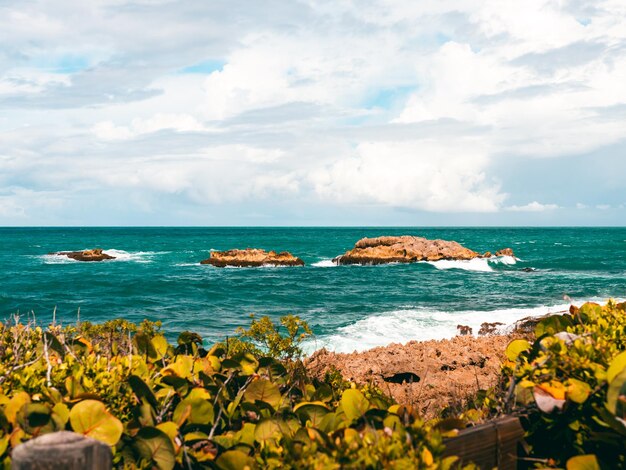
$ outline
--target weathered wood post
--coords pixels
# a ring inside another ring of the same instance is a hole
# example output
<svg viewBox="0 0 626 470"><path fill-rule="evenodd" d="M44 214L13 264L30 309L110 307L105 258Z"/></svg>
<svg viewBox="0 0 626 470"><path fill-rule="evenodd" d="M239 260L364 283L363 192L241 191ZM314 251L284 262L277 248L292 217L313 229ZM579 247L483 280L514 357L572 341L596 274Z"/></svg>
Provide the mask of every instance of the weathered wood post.
<svg viewBox="0 0 626 470"><path fill-rule="evenodd" d="M484 470L490 470L496 467L500 470L516 470L518 458L517 451L518 446L523 439L524 431L517 417L506 416L484 424L461 430L457 436L445 440L446 447L443 456L459 456L461 464L475 463L480 468Z"/></svg>
<svg viewBox="0 0 626 470"><path fill-rule="evenodd" d="M104 443L72 432L61 431L44 435L28 441L16 447L12 453L12 470L110 470L112 466L112 453L110 447Z"/></svg>

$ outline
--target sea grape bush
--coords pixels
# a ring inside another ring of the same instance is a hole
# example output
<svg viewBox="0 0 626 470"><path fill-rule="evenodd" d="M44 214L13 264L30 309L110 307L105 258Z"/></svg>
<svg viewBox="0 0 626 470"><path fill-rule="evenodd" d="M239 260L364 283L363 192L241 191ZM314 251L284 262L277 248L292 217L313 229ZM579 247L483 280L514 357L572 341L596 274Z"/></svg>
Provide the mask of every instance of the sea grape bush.
<svg viewBox="0 0 626 470"><path fill-rule="evenodd" d="M572 306L569 314L548 317L537 324L534 343L521 339L513 340L506 349L508 359L503 368L504 375L508 380L509 397L515 400L527 432L527 441L531 448L530 461L542 467L551 466L572 469L626 469L626 304L609 301L605 306L587 302L579 308Z"/></svg>
<svg viewBox="0 0 626 470"><path fill-rule="evenodd" d="M116 468L217 468L221 469L286 468L338 469L343 468L392 468L447 469L455 465L456 457L443 458L443 433L422 421L412 408L393 404L375 391L310 377L300 360L299 342L310 333L307 325L295 316L281 319L282 329L266 318L258 320L227 349L223 343L204 350L201 338L193 332L182 332L174 346L161 334L160 324L147 322L137 326L119 319L100 325L83 324L64 328L54 325L44 329L17 321L0 325L0 462L8 469L12 449L24 441L42 434L67 429L101 440L112 447Z"/></svg>

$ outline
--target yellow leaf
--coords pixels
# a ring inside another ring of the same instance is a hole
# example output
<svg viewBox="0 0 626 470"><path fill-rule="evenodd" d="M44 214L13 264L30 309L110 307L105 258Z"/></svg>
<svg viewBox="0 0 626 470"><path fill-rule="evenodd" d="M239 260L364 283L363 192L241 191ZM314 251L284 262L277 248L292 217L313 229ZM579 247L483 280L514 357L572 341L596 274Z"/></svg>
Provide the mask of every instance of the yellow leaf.
<svg viewBox="0 0 626 470"><path fill-rule="evenodd" d="M72 429L76 432L101 441L111 446L115 445L119 440L123 431L123 424L116 418L107 411L105 406L102 402L95 400L83 400L75 405L70 412L70 421Z"/></svg>
<svg viewBox="0 0 626 470"><path fill-rule="evenodd" d="M4 412L9 422L14 425L16 424L16 416L20 409L26 404L32 402L29 394L23 391L16 393L8 402L5 407Z"/></svg>

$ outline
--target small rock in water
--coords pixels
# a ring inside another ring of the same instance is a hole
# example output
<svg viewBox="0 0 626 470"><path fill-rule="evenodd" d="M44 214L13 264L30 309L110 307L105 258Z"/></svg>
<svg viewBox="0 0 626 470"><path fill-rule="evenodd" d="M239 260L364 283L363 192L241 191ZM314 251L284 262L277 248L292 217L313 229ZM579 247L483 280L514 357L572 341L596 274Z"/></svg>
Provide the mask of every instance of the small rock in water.
<svg viewBox="0 0 626 470"><path fill-rule="evenodd" d="M300 259L287 252L283 252L267 251L260 249L235 249L224 251L216 251L212 252L209 258L201 261L201 264L209 264L218 267L234 266L235 267L248 267L273 266L304 266L304 262Z"/></svg>
<svg viewBox="0 0 626 470"><path fill-rule="evenodd" d="M65 256L72 259L79 261L100 261L112 259L115 259L115 257L104 253L102 249L97 248L95 249L79 251L65 252L60 252L52 253L50 254L61 256Z"/></svg>
<svg viewBox="0 0 626 470"><path fill-rule="evenodd" d="M487 323L489 322L485 322L481 324L481 327L478 333L479 336L484 336L493 334L497 333L498 327L499 326L503 325L504 323L499 322Z"/></svg>
<svg viewBox="0 0 626 470"><path fill-rule="evenodd" d="M473 330L470 326L464 325L460 325L460 324L456 327L459 333L459 335L471 335L473 331Z"/></svg>
<svg viewBox="0 0 626 470"><path fill-rule="evenodd" d="M506 248L496 251L495 255L498 256L510 256L514 257L515 256L513 250L510 248Z"/></svg>

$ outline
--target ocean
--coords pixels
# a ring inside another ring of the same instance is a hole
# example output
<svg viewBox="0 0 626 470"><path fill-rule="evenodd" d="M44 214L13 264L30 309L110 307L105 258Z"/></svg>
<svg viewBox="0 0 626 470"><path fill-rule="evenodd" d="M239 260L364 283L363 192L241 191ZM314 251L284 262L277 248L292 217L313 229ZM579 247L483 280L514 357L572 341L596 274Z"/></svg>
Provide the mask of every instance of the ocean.
<svg viewBox="0 0 626 470"><path fill-rule="evenodd" d="M65 324L75 322L80 308L80 319L98 322L121 317L132 321L161 320L169 337L174 339L181 330L195 330L209 343L233 335L237 327L249 325L251 314L275 317L295 313L310 323L316 336L305 345L308 351L323 347L338 351L361 350L394 342L452 337L458 324L473 326L475 333L482 322L502 322L504 328L523 317L565 310L569 304L626 297L626 228L433 228L411 227L324 228L244 227L197 228L148 227L142 228L0 228L0 321L18 313L23 321L33 317L42 324L50 321L55 308L57 321ZM412 235L453 240L481 253L511 246L517 256L484 260L368 266L333 266L331 259L351 248L359 238L385 235ZM288 251L304 259L306 267L220 268L198 264L214 250L250 247ZM51 252L87 249L101 247L118 258L110 262L84 263L47 255Z"/></svg>

